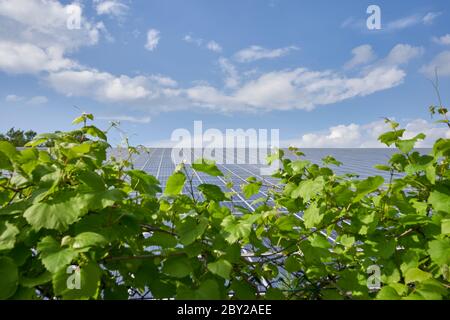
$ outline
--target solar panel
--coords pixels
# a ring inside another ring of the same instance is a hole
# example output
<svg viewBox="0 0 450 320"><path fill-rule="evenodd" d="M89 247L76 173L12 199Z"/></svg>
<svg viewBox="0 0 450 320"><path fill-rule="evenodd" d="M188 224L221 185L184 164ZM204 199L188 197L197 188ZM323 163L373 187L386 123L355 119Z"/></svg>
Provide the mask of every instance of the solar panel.
<svg viewBox="0 0 450 320"><path fill-rule="evenodd" d="M278 180L270 176L262 176L260 170L265 164L247 164L251 154L246 150L244 160L236 151L233 163L228 163L217 164L217 166L223 173L225 177L213 177L201 172L194 171L189 164L185 165L192 180L194 187L204 183L214 184L225 190L226 181L231 181L234 185L232 190L237 194L233 200L249 210L253 211L256 207L251 204L255 199L262 197L266 197L269 187L277 184ZM301 151L306 154L305 159L309 160L315 163L321 164L321 159L328 155L332 156L344 164L339 167L332 167L336 174L354 173L363 178L376 175L380 175L389 180L389 172L375 170L374 165L379 164L386 164L393 153L398 152L394 149L304 149ZM168 148L153 148L148 154L144 153L138 156L133 159L136 168L141 169L154 176L160 181L163 189L168 179L173 173L177 164L173 162L171 157L172 149ZM245 199L240 190L240 185L245 184L247 178L254 176L265 184L261 187L260 192L249 199ZM185 155L192 160L201 158L202 151L198 150L191 150L191 154ZM289 151L285 150L286 158L295 159L295 155ZM188 186L184 186L183 193L189 193ZM427 149L421 150L421 152L428 153ZM225 158L226 151L222 151ZM196 195L200 196L196 191Z"/></svg>
<svg viewBox="0 0 450 320"><path fill-rule="evenodd" d="M268 190L279 183L278 179L268 176L261 175L260 170L264 164L249 164L242 160L248 160L250 155L247 151L245 155L246 159L239 159L239 155L234 156L234 163L224 163L216 165L224 173L224 177L214 177L195 170L188 164L186 164L187 173L192 179L192 183L194 187L194 195L198 199L203 199L201 194L195 188L201 184L205 183L217 185L225 191L233 191L237 194L229 201L222 202L222 205L226 206L233 210L237 205L253 212L259 204L254 204L253 201L261 197L268 198ZM336 174L354 173L363 178L370 176L380 175L389 180L390 172L376 170L373 165L380 164L386 164L393 153L398 151L394 149L306 149L301 151L306 154L305 159L321 165L323 157L330 155L343 163L342 167L332 167ZM163 190L168 179L173 173L177 164L172 161L170 148L155 148L146 154L142 154L133 158L135 168L143 170L157 178L160 182ZM248 177L255 177L264 183L258 193L247 200L241 192L240 185L247 183ZM130 294L130 299L150 299L152 294L148 291L141 293L134 289ZM330 242L334 242L337 236L335 232L330 236L326 232L320 231ZM192 154L188 155L193 160L201 158L201 152L192 150ZM288 150L284 150L287 158L294 160L296 156ZM190 193L190 186L186 184L182 192L186 194ZM234 182L231 190L226 188L227 181ZM251 248L242 248L243 254L251 253ZM302 219L303 212L294 214L298 219ZM421 149L420 153L428 153L429 149ZM270 200L268 204L273 206L274 202ZM275 280L271 285L277 285Z"/></svg>

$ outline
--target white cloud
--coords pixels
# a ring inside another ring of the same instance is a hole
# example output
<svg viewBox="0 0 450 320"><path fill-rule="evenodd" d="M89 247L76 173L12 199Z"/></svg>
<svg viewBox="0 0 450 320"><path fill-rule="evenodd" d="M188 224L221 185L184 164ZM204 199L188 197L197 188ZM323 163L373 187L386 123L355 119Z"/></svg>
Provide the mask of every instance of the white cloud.
<svg viewBox="0 0 450 320"><path fill-rule="evenodd" d="M44 96L34 96L36 97L32 97L29 101L28 99L27 104L33 105L37 105L46 104L48 102L48 98Z"/></svg>
<svg viewBox="0 0 450 320"><path fill-rule="evenodd" d="M352 50L353 58L345 64L345 68L349 69L353 68L357 66L366 64L374 60L376 57L375 53L373 51L372 47L369 45L362 45L357 47Z"/></svg>
<svg viewBox="0 0 450 320"><path fill-rule="evenodd" d="M8 102L19 102L24 100L25 98L21 96L18 96L14 94L10 94L5 97L5 101Z"/></svg>
<svg viewBox="0 0 450 320"><path fill-rule="evenodd" d="M183 37L183 40L188 43L193 43L197 45L197 46L201 46L203 43L204 42L203 39L199 38L196 38L189 34Z"/></svg>
<svg viewBox="0 0 450 320"><path fill-rule="evenodd" d="M450 76L450 51L444 51L437 55L430 63L423 66L420 70L425 75L430 78L434 78L435 74L436 69L437 70L438 76Z"/></svg>
<svg viewBox="0 0 450 320"><path fill-rule="evenodd" d="M142 124L146 124L151 122L151 118L147 116L148 117L137 117L125 115L118 115L114 116L100 116L96 117L97 119L104 120L115 121L124 122L128 122Z"/></svg>
<svg viewBox="0 0 450 320"><path fill-rule="evenodd" d="M227 95L213 86L201 85L185 90L189 98L195 103L207 108L216 108L229 111L246 110L250 112L258 110L278 110L301 109L310 110L318 106L332 104L352 98L365 96L370 94L397 86L403 82L407 73L399 67L420 54L422 49L400 44L393 48L387 57L372 65L367 67L356 76L348 77L333 71L312 71L305 68L290 69L268 72L246 82Z"/></svg>
<svg viewBox="0 0 450 320"><path fill-rule="evenodd" d="M212 40L207 43L207 48L212 51L215 52L221 52L222 50L222 48L216 41Z"/></svg>
<svg viewBox="0 0 450 320"><path fill-rule="evenodd" d="M159 42L160 38L160 31L159 31L155 29L149 29L147 33L147 42L145 46L146 49L150 51L153 51L157 46Z"/></svg>
<svg viewBox="0 0 450 320"><path fill-rule="evenodd" d="M298 50L297 46L292 46L281 48L273 49L269 49L254 45L247 48L241 50L237 52L234 56L235 60L239 62L249 62L262 59L272 59L284 56L290 52L294 50Z"/></svg>
<svg viewBox="0 0 450 320"><path fill-rule="evenodd" d="M116 76L106 72L102 72L94 69L87 69L85 70L67 70L58 72L50 73L46 78L47 83L58 92L70 96L84 96L93 98L98 101L116 103L121 102L132 103L136 105L149 106L149 105L158 106L160 111L164 109L168 100L175 98L178 94L178 89L174 87L178 84L174 80L160 75L142 76L131 77L124 75Z"/></svg>
<svg viewBox="0 0 450 320"><path fill-rule="evenodd" d="M51 73L47 78L48 83L56 90L61 93L71 96L91 96L100 101L119 102L123 102L143 99L149 96L150 92L146 87L146 83L147 79L143 76L139 76L132 78L124 75L116 77L108 73L95 70L84 70L80 71L71 70Z"/></svg>
<svg viewBox="0 0 450 320"><path fill-rule="evenodd" d="M23 73L38 73L42 71L55 71L75 67L76 63L69 59L63 57L63 50L59 47L53 47L41 48L35 45L28 43L19 43L0 40L0 69L6 72L18 74Z"/></svg>
<svg viewBox="0 0 450 320"><path fill-rule="evenodd" d="M402 65L407 63L411 60L423 54L424 50L422 47L414 47L410 45L406 44L397 44L390 52L386 58L381 62L385 65L393 66L397 66Z"/></svg>
<svg viewBox="0 0 450 320"><path fill-rule="evenodd" d="M439 37L433 37L433 41L438 44L443 45L450 45L450 34L446 34L446 35Z"/></svg>
<svg viewBox="0 0 450 320"><path fill-rule="evenodd" d="M317 132L307 133L301 136L297 139L283 141L282 144L286 146L291 145L303 148L364 148L387 147L378 141L378 137L383 133L391 130L389 126L380 120L361 125L352 123L345 125L344 124L333 126L323 131ZM420 133L425 133L426 139L417 143L415 147L431 147L435 140L442 137L450 138L450 130L444 126L440 126L422 119L416 119L404 124L405 131L404 138L408 139L413 137Z"/></svg>
<svg viewBox="0 0 450 320"><path fill-rule="evenodd" d="M415 14L417 15L413 15L405 17L389 22L386 27L387 30L398 30L407 28L416 25L422 21L422 16Z"/></svg>
<svg viewBox="0 0 450 320"><path fill-rule="evenodd" d="M67 10L70 6L79 8L82 13L82 9L79 4L75 3L68 5L64 5L57 1L53 0L0 0L0 39L13 42L26 42L44 48L46 47L57 46L61 48L65 51L70 51L83 46L96 44L99 40L100 34L104 28L103 24L90 21L83 15L81 17L80 29L69 29L67 26L71 13Z"/></svg>
<svg viewBox="0 0 450 320"><path fill-rule="evenodd" d="M37 105L44 104L48 102L48 98L44 96L36 96L29 99L25 98L27 97L20 96L13 94L11 94L6 96L5 101L8 102L13 103L24 102L27 104L33 105Z"/></svg>
<svg viewBox="0 0 450 320"><path fill-rule="evenodd" d="M234 66L225 58L219 59L219 64L225 75L225 85L223 90L204 83L185 88L179 88L174 80L160 75L130 77L125 75L118 76L92 69L76 70L63 70L50 73L46 79L49 85L59 92L68 95L91 97L101 102L127 102L145 110L166 111L190 108L202 108L230 112L256 112L260 111L300 109L311 110L318 106L332 104L356 97L362 97L400 85L404 80L407 73L400 67L421 52L420 48L397 44L385 58L366 67L356 75L349 77L333 70L317 71L300 68L273 71L257 75L243 82Z"/></svg>
<svg viewBox="0 0 450 320"><path fill-rule="evenodd" d="M197 45L199 47L203 47L203 44L206 49L218 53L222 52L223 48L222 47L219 43L214 40L211 40L206 42L204 39L195 37L190 34L188 34L183 37L183 41L187 42L188 43Z"/></svg>
<svg viewBox="0 0 450 320"><path fill-rule="evenodd" d="M442 14L442 12L428 12L422 19L422 20L425 25L429 25L433 24L434 20Z"/></svg>
<svg viewBox="0 0 450 320"><path fill-rule="evenodd" d="M220 58L219 60L219 64L222 70L222 71L225 75L225 86L228 88L235 88L239 85L240 81L240 78L238 72L236 68L228 59L224 58Z"/></svg>
<svg viewBox="0 0 450 320"><path fill-rule="evenodd" d="M57 1L53 0L0 0L0 70L10 73L29 73L33 74L45 71L54 71L76 67L76 63L64 56L68 53L72 52L83 46L95 45L103 32L108 38L108 33L103 23L91 21L82 15L82 7L77 3L64 5ZM71 13L69 8L76 8L81 12L80 29L68 29L68 23Z"/></svg>
<svg viewBox="0 0 450 320"><path fill-rule="evenodd" d="M94 0L96 11L98 15L107 15L117 17L121 17L125 16L129 9L129 7L119 0Z"/></svg>

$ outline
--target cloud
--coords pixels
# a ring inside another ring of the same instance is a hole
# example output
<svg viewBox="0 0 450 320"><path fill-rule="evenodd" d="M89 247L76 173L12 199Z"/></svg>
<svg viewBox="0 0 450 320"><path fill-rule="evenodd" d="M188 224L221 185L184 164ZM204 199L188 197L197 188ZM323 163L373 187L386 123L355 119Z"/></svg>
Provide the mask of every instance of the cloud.
<svg viewBox="0 0 450 320"><path fill-rule="evenodd" d="M387 147L376 139L383 133L391 130L389 126L380 120L361 125L352 123L350 124L344 124L333 126L323 131L308 133L304 134L296 139L283 141L282 145L286 146L290 145L303 148L368 148ZM446 138L450 138L450 130L444 126L440 126L422 119L416 119L404 124L405 131L404 138L408 139L413 137L420 133L426 133L426 139L417 143L415 147L431 147L435 140L442 137Z"/></svg>
<svg viewBox="0 0 450 320"><path fill-rule="evenodd" d="M223 73L225 74L225 80L224 78L225 86L228 88L235 88L239 85L240 81L240 78L238 72L236 68L228 59L224 58L220 58L219 60L219 64L221 68Z"/></svg>
<svg viewBox="0 0 450 320"><path fill-rule="evenodd" d="M73 52L84 46L89 46L97 44L102 33L108 37L108 33L103 23L89 20L82 13L82 7L77 3L64 5L54 0L0 0L0 70L10 73L23 74L27 73L34 74L42 72L49 72L77 67L77 63L67 58L66 54ZM80 12L79 28L68 28L69 22L74 12Z"/></svg>
<svg viewBox="0 0 450 320"><path fill-rule="evenodd" d="M134 101L146 98L150 95L150 91L146 87L147 80L144 76L139 76L131 78L127 76L123 75L117 77L107 72L101 72L93 69L91 70L83 70L79 71L73 70L50 73L47 78L48 84L57 91L68 96L92 96L99 101L118 102Z"/></svg>
<svg viewBox="0 0 450 320"><path fill-rule="evenodd" d="M36 96L29 99L25 98L27 97L19 96L14 94L10 94L5 97L5 101L8 102L13 103L24 102L27 104L33 105L37 105L44 104L48 102L48 98L44 96Z"/></svg>
<svg viewBox="0 0 450 320"><path fill-rule="evenodd" d="M147 42L145 46L146 49L150 51L153 51L157 46L159 42L160 38L160 31L159 31L155 29L149 29L147 33Z"/></svg>
<svg viewBox="0 0 450 320"><path fill-rule="evenodd" d="M118 115L114 116L100 116L96 117L97 119L104 120L115 121L124 122L128 122L142 124L146 124L151 122L151 118L147 116L148 117L136 117L124 115Z"/></svg>
<svg viewBox="0 0 450 320"><path fill-rule="evenodd" d="M98 15L107 15L115 17L122 17L126 15L129 9L129 7L119 0L94 0L95 8Z"/></svg>
<svg viewBox="0 0 450 320"><path fill-rule="evenodd" d="M219 64L224 74L224 88L218 88L206 83L197 84L191 87L181 88L170 78L160 75L130 77L125 75L116 75L87 68L80 70L64 70L52 72L45 78L48 84L57 91L68 96L87 96L102 102L126 102L148 111L169 111L190 108L206 109L227 112L245 111L250 112L299 109L312 110L318 106L332 104L356 97L362 97L400 85L405 80L406 72L400 67L420 53L420 48L400 44L394 47L386 57L364 68L355 75L349 77L339 72L330 70L316 71L301 67L250 75L244 82L234 65L224 58L219 59Z"/></svg>
<svg viewBox="0 0 450 320"><path fill-rule="evenodd" d="M413 15L405 17L389 22L386 27L387 30L398 30L407 28L418 24L422 21L422 17L420 15L416 14L417 15Z"/></svg>
<svg viewBox="0 0 450 320"><path fill-rule="evenodd" d="M183 41L187 42L188 43L192 43L198 45L196 46L201 46L203 44L204 40L200 38L196 38L189 34L183 37Z"/></svg>
<svg viewBox="0 0 450 320"><path fill-rule="evenodd" d="M425 50L421 47L416 47L406 44L397 44L390 52L386 58L382 60L382 64L390 66L396 66L402 65L407 63L411 60L422 55Z"/></svg>
<svg viewBox="0 0 450 320"><path fill-rule="evenodd" d="M74 10L82 13L82 8L79 4L75 3L68 5L64 5L57 1L53 0L0 0L0 39L12 42L22 42L29 43L42 48L58 46L65 51L72 51L82 46L87 46L97 44L101 34L105 28L101 22L90 21L87 17L81 14L80 19L80 28L68 28L68 23L73 14Z"/></svg>
<svg viewBox="0 0 450 320"><path fill-rule="evenodd" d="M34 96L36 97L32 97L29 101L28 99L27 104L33 105L37 105L46 104L48 102L48 98L44 96Z"/></svg>
<svg viewBox="0 0 450 320"><path fill-rule="evenodd" d="M430 63L423 66L420 70L425 75L430 78L434 78L436 70L437 70L438 76L450 76L450 51L444 51L439 54L435 57L433 59Z"/></svg>
<svg viewBox="0 0 450 320"><path fill-rule="evenodd" d="M17 0L12 1L0 0L0 26L8 26L7 30L0 27L0 70L12 73L32 73L57 92L67 96L77 96L90 98L103 103L126 103L128 107L150 112L161 112L185 109L203 109L226 112L255 112L298 109L311 110L319 106L332 104L353 98L365 96L400 85L407 75L402 66L421 52L420 48L404 45L396 45L386 57L348 75L340 69L336 70L311 70L302 66L259 73L242 73L242 78L236 67L227 59L221 58L218 63L224 75L224 85L215 87L207 83L198 83L190 86L180 87L177 82L168 76L159 74L132 76L124 74L114 74L83 65L66 56L82 46L96 44L102 24L91 22L83 17L80 30L67 30L65 11L66 7L54 0ZM254 46L237 52L235 58L240 61L251 61L255 59L269 59L282 56L297 48L292 46L278 49L270 49ZM146 49L153 50L157 47L160 36L157 29L149 29ZM185 41L199 43L206 48L207 42L197 41L190 35L185 37ZM17 1L24 5L19 9L14 5ZM36 20L34 14L40 18Z"/></svg>
<svg viewBox="0 0 450 320"><path fill-rule="evenodd" d="M446 35L439 37L433 37L432 40L436 43L442 45L450 45L450 34L446 34Z"/></svg>
<svg viewBox="0 0 450 320"><path fill-rule="evenodd" d="M160 75L142 76L131 77L124 75L116 76L107 72L103 72L93 69L87 69L83 70L67 70L58 72L50 73L45 79L49 86L50 86L58 92L67 96L83 96L90 97L100 102L121 103L133 103L136 105L145 105L154 104L155 106L159 104L160 108L164 110L164 100L169 100L178 95L178 89L174 88L178 84L174 80Z"/></svg>
<svg viewBox="0 0 450 320"><path fill-rule="evenodd" d="M442 14L442 12L428 12L422 19L422 20L425 25L429 25L433 24L434 20Z"/></svg>
<svg viewBox="0 0 450 320"><path fill-rule="evenodd" d="M19 102L24 100L25 98L21 96L13 95L15 94L10 94L5 97L5 101L8 102Z"/></svg>
<svg viewBox="0 0 450 320"><path fill-rule="evenodd" d="M216 42L212 40L207 43L207 48L212 51L215 52L220 52L222 51L222 47Z"/></svg>
<svg viewBox="0 0 450 320"><path fill-rule="evenodd" d="M77 64L73 61L63 57L64 53L62 47L52 47L42 48L30 43L19 43L0 40L0 69L6 72L15 74L28 73L34 74L43 71L55 71L75 67Z"/></svg>
<svg viewBox="0 0 450 320"><path fill-rule="evenodd" d="M422 14L416 14L405 17L389 22L386 27L386 30L391 31L395 31L411 27L420 24L428 25L432 25L437 17L438 17L443 13L439 12L429 12L424 15Z"/></svg>
<svg viewBox="0 0 450 320"><path fill-rule="evenodd" d="M291 46L282 48L274 49L269 49L254 45L247 48L243 49L239 51L234 55L234 59L239 62L243 63L244 62L249 62L262 59L272 59L284 56L290 52L294 50L298 50L297 46Z"/></svg>
<svg viewBox="0 0 450 320"><path fill-rule="evenodd" d="M216 108L227 111L246 110L253 113L259 110L285 110L298 109L311 110L318 106L336 103L352 98L365 96L400 85L406 76L406 72L399 67L422 52L421 48L400 44L392 49L387 57L363 69L359 74L352 77L348 77L340 73L329 70L323 71L313 71L306 68L299 68L268 72L241 84L233 91L227 94L214 87L207 85L201 85L184 90L188 96L195 104L208 108Z"/></svg>
<svg viewBox="0 0 450 320"><path fill-rule="evenodd" d="M204 39L195 37L190 34L183 36L183 41L187 42L188 43L197 45L199 47L203 47L203 46L207 49L214 52L218 53L222 52L223 48L222 47L219 43L214 40L206 41Z"/></svg>
<svg viewBox="0 0 450 320"><path fill-rule="evenodd" d="M343 66L347 69L350 69L360 65L363 65L373 61L376 57L375 53L373 51L372 47L369 45L362 45L357 47L352 50L353 58L349 61Z"/></svg>

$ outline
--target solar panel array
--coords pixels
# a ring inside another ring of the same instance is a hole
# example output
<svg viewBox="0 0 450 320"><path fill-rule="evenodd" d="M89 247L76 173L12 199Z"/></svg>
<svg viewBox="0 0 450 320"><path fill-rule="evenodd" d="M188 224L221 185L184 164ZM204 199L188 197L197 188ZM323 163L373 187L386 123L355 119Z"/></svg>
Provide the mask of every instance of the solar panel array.
<svg viewBox="0 0 450 320"><path fill-rule="evenodd" d="M224 177L213 177L193 169L190 165L186 165L187 174L191 177L194 196L198 199L202 199L202 195L198 192L196 187L204 183L217 185L225 192L234 191L235 194L231 200L222 204L231 208L239 206L251 211L254 211L258 204L252 202L261 197L267 198L268 189L275 185L280 184L278 180L270 176L262 176L260 169L265 165L262 160L258 165L252 157L252 153L247 150L241 153L235 150L231 163L225 164L226 160L216 164L223 173ZM386 164L393 153L398 152L394 149L302 149L305 154L304 158L320 165L324 157L330 155L342 162L342 166L333 168L337 174L353 173L358 175L362 178L375 175L380 175L388 179L390 175L388 172L376 170L373 165L380 164ZM154 176L160 181L163 191L168 179L173 173L177 164L172 159L172 148L155 148L146 153L142 153L132 158L136 169L141 169ZM240 191L240 185L245 184L248 177L255 177L263 182L263 185L258 193L249 199L245 198ZM134 290L130 291L130 299L152 299L149 289L144 292ZM201 150L192 150L187 151L186 157L192 161L202 158ZM321 230L322 235L327 237L330 242L334 242L337 236L334 232L330 236ZM182 192L191 195L190 184L186 183ZM297 157L288 150L284 150L287 157L293 160ZM230 190L226 186L227 182L232 182L234 187ZM302 212L294 214L297 218L302 219ZM430 149L420 149L420 153L428 153ZM244 254L252 248L242 248ZM113 149L112 154L119 155L118 151ZM276 286L276 281L270 284ZM223 152L224 157L227 152Z"/></svg>
<svg viewBox="0 0 450 320"><path fill-rule="evenodd" d="M188 173L192 178L192 182L194 189L195 198L202 199L202 196L196 190L196 186L205 183L213 184L221 187L225 191L235 191L236 194L230 203L225 202L224 205L231 206L240 206L253 211L256 206L251 204L255 199L266 196L269 187L278 184L278 180L270 176L261 176L261 169L265 164L261 160L259 165L251 157L251 153L247 150L243 153L235 150L231 163L226 164L224 160L216 165L223 173L225 177L213 177L201 172L193 170L190 165L186 165ZM320 165L324 156L331 155L344 164L339 167L333 167L334 171L338 174L352 173L357 174L362 178L375 175L381 175L388 179L390 174L384 171L376 170L373 165L380 164L386 164L391 156L397 150L393 149L302 149L306 156L304 158ZM154 176L161 182L162 189L164 187L168 178L172 175L175 169L176 165L172 159L172 149L168 148L153 148L148 154L144 153L134 159L135 168L141 169ZM248 177L255 177L263 182L260 193L247 200L240 192L240 185L245 184ZM202 151L191 149L185 156L192 161L202 158ZM286 149L286 157L295 160L296 156ZM190 194L190 187L187 183L184 188L183 193ZM234 186L231 190L227 189L226 185L228 181L232 182ZM421 152L428 153L428 149L422 149ZM226 153L224 150L223 156L224 158ZM247 164L250 162L254 164Z"/></svg>

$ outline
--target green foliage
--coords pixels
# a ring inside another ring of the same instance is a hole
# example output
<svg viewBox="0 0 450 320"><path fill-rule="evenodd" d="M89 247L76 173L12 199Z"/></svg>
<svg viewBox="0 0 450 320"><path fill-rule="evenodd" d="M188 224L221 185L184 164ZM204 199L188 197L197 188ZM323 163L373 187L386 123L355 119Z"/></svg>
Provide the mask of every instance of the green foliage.
<svg viewBox="0 0 450 320"><path fill-rule="evenodd" d="M33 140L37 133L31 130L25 131L18 129L16 130L14 127L10 129L4 134L0 134L0 141L6 141L17 147L22 147L32 140Z"/></svg>
<svg viewBox="0 0 450 320"><path fill-rule="evenodd" d="M429 155L420 154L413 147L424 135L405 140L398 123L387 120L393 130L380 136L380 141L399 150L385 163L376 167L391 174L389 181L378 175L364 179L334 173L332 167L342 164L331 156L322 159L323 167L303 159L304 154L297 149L279 150L269 157L269 162L280 161L281 167L274 175L280 183L268 188L266 197L256 200L260 204L254 212L237 206L232 210L222 202L233 201L233 190L206 183L194 187L187 165L179 165L162 191L156 178L133 167L132 160L139 150L128 145L125 157L108 156L107 133L87 123L94 119L91 114L84 114L73 122L83 126L75 131L38 135L21 151L8 141L0 141L0 299L127 299L129 287L140 293L149 292L153 298L204 299L366 299L449 299L450 273L450 139L438 139ZM258 194L264 182L252 177L240 186L244 197L251 198ZM202 159L192 165L192 169L213 176L224 176L213 162ZM378 265L381 275L381 288L369 288L369 266ZM48 143L50 148L43 150L36 147ZM289 152L298 159L289 159L284 153Z"/></svg>

